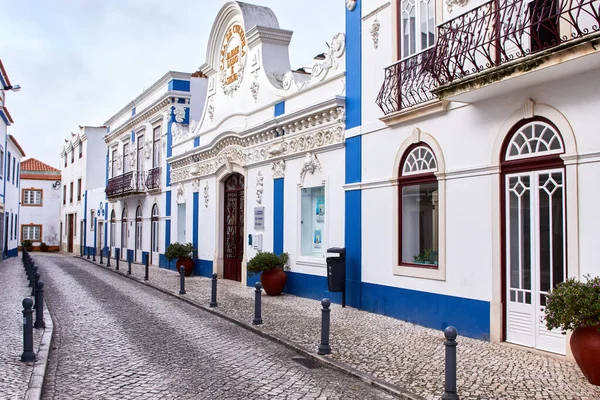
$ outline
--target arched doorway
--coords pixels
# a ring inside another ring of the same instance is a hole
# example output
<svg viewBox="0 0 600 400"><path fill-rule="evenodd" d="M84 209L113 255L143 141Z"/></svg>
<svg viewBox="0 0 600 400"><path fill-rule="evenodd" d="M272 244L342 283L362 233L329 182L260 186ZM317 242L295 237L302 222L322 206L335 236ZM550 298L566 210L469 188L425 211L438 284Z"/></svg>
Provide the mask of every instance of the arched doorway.
<svg viewBox="0 0 600 400"><path fill-rule="evenodd" d="M142 207L138 205L136 212L136 219L135 242L135 261L137 262L141 261L142 245L143 222L142 215Z"/></svg>
<svg viewBox="0 0 600 400"><path fill-rule="evenodd" d="M159 209L157 204L154 204L152 209L151 220L151 243L150 260L150 264L153 264L158 261L159 257Z"/></svg>
<svg viewBox="0 0 600 400"><path fill-rule="evenodd" d="M503 146L501 163L502 171L501 187L502 217L502 258L505 313L505 341L552 352L564 354L566 347L565 336L556 330L550 331L546 329L544 319L545 295L566 278L566 218L565 167L560 155L565 152L562 138L558 130L549 120L539 117L533 119L523 120L512 129Z"/></svg>
<svg viewBox="0 0 600 400"><path fill-rule="evenodd" d="M238 173L234 173L227 178L224 183L224 247L223 251L224 263L223 277L226 279L241 281L241 264L244 252L244 176Z"/></svg>
<svg viewBox="0 0 600 400"><path fill-rule="evenodd" d="M122 260L126 260L127 254L127 241L128 237L127 218L127 207L124 207L123 212L122 210L121 229L121 258Z"/></svg>

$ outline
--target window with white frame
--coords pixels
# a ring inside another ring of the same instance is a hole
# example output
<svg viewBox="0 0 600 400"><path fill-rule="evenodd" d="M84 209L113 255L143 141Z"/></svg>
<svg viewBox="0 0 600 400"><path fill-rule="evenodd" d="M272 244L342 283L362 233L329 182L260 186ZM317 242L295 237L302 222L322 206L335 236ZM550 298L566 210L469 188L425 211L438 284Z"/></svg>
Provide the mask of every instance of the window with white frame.
<svg viewBox="0 0 600 400"><path fill-rule="evenodd" d="M23 192L22 196L23 200L23 204L24 206L33 205L42 205L42 202L43 198L42 193L43 193L41 189L24 189Z"/></svg>
<svg viewBox="0 0 600 400"><path fill-rule="evenodd" d="M4 150L1 146L0 148L0 176L1 178L4 174Z"/></svg>
<svg viewBox="0 0 600 400"><path fill-rule="evenodd" d="M399 211L400 241L399 246L400 252L399 259L401 265L411 265L428 268L437 268L438 262L439 240L439 195L437 178L434 174L438 170L436 158L429 147L421 143L409 148L401 165L399 184L400 212Z"/></svg>
<svg viewBox="0 0 600 400"><path fill-rule="evenodd" d="M42 226L40 225L23 225L22 228L22 240L39 241L41 240L41 230Z"/></svg>
<svg viewBox="0 0 600 400"><path fill-rule="evenodd" d="M117 148L114 148L112 151L111 164L111 178L114 178L116 175L117 177L117 159L118 155L117 152Z"/></svg>
<svg viewBox="0 0 600 400"><path fill-rule="evenodd" d="M400 29L399 37L400 45L400 58L404 58L409 57L426 49L434 45L435 41L435 0L399 0L399 17L400 21L399 25Z"/></svg>
<svg viewBox="0 0 600 400"><path fill-rule="evenodd" d="M91 209L93 210L90 210L90 231L94 231L95 222L94 220L95 214L95 210Z"/></svg>
<svg viewBox="0 0 600 400"><path fill-rule="evenodd" d="M318 187L301 188L301 256L316 257L323 257L326 247L324 243L325 233L325 212L326 208L325 197L325 186L316 186Z"/></svg>

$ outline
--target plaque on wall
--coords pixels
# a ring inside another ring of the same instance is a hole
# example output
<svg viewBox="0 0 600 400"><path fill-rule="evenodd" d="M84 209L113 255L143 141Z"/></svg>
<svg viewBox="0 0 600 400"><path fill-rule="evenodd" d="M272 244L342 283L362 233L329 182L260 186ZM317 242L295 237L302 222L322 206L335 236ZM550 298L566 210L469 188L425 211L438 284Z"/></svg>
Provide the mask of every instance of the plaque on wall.
<svg viewBox="0 0 600 400"><path fill-rule="evenodd" d="M254 228L257 229L264 229L264 207L260 206L262 207L254 207Z"/></svg>

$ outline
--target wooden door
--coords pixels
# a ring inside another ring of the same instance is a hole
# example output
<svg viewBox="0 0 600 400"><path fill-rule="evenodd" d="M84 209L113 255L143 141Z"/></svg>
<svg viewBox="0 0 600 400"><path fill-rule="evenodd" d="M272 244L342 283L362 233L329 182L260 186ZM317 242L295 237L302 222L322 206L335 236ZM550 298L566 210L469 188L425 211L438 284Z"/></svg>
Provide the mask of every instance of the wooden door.
<svg viewBox="0 0 600 400"><path fill-rule="evenodd" d="M240 174L235 173L228 178L225 182L224 211L224 278L239 281L241 281L241 262L243 258L244 248L244 177Z"/></svg>
<svg viewBox="0 0 600 400"><path fill-rule="evenodd" d="M67 252L73 252L73 230L74 226L73 225L74 223L73 218L73 214L69 214L68 216L67 231Z"/></svg>

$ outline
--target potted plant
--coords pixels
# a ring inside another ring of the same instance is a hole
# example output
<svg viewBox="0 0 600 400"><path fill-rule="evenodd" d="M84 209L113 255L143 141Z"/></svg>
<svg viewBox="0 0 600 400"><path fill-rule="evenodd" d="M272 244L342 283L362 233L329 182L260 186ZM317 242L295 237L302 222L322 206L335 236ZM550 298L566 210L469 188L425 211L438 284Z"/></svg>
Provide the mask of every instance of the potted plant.
<svg viewBox="0 0 600 400"><path fill-rule="evenodd" d="M192 243L186 243L184 244L176 242L168 246L165 252L165 257L167 261L171 261L177 258L176 268L179 273L181 266L184 266L185 276L190 276L193 272L195 263L193 259L195 250Z"/></svg>
<svg viewBox="0 0 600 400"><path fill-rule="evenodd" d="M587 282L578 281L572 278L559 284L547 295L545 312L546 318L546 325L548 329L559 328L564 335L569 330L573 331L570 341L571 350L577 363L589 382L595 385L600 385L600 277L591 278L590 275L585 275Z"/></svg>
<svg viewBox="0 0 600 400"><path fill-rule="evenodd" d="M33 244L31 240L23 240L21 243L22 247L26 249L28 251L32 251L33 249Z"/></svg>
<svg viewBox="0 0 600 400"><path fill-rule="evenodd" d="M45 242L41 242L39 246L40 250L40 251L44 252L48 252L49 247Z"/></svg>
<svg viewBox="0 0 600 400"><path fill-rule="evenodd" d="M263 287L267 295L277 296L281 294L285 285L287 277L283 269L290 269L287 265L289 258L289 254L284 252L280 256L272 252L258 252L254 257L247 262L247 271L252 274L256 274L261 273L260 280Z"/></svg>

